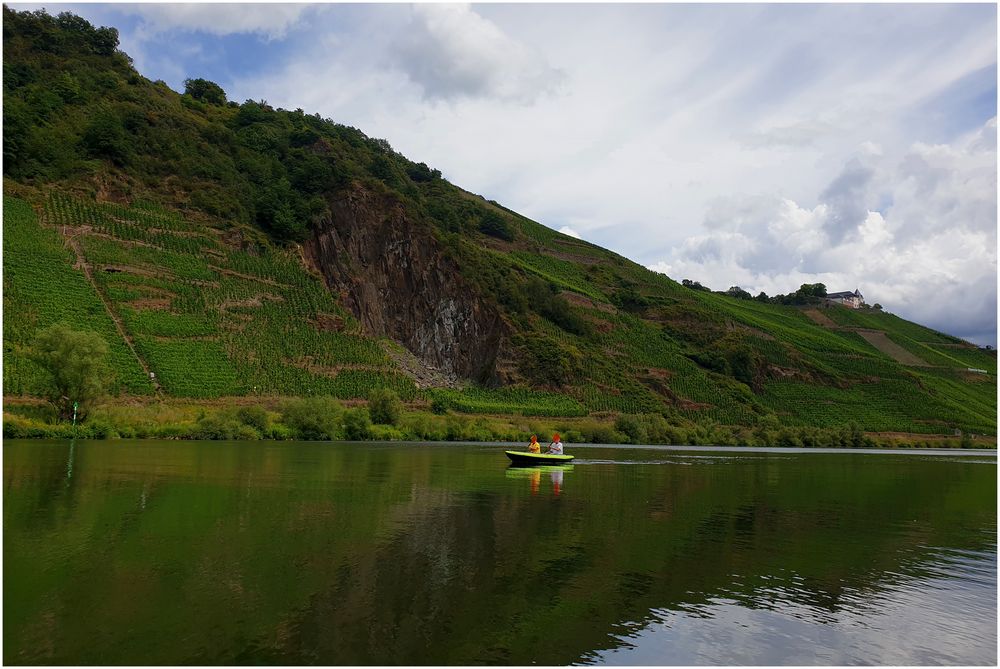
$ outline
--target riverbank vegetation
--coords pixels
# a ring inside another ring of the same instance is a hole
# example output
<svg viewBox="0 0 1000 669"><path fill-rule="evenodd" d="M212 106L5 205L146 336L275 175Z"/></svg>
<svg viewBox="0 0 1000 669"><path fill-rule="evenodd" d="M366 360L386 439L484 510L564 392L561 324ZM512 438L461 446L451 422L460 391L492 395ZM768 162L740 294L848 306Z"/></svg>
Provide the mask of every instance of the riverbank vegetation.
<svg viewBox="0 0 1000 669"><path fill-rule="evenodd" d="M831 428L780 426L776 420L754 428L706 422L700 423L658 413L636 414L602 414L585 417L550 418L509 415L462 413L423 404L405 405L389 392L369 402L344 401L329 397L287 398L223 398L209 401L173 400L148 401L137 397L94 405L87 421L74 425L60 418L53 405L39 402L6 402L3 415L4 438L247 440L443 441L526 443L534 433L544 442L553 432L559 432L567 445L580 443L803 447L834 448L996 448L995 437L965 434L946 437L938 435L865 433L857 423Z"/></svg>

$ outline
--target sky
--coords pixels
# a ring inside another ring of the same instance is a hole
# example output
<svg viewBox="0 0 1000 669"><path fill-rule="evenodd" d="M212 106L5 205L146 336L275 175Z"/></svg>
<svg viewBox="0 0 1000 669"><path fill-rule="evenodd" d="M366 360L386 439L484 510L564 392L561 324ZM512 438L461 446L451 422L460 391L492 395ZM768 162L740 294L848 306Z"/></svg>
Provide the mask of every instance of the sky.
<svg viewBox="0 0 1000 669"><path fill-rule="evenodd" d="M792 293L803 283L823 282L830 291L861 289L866 301L906 318L981 344L997 344L997 8L995 4L666 5L660 4L333 4L57 4L43 6L53 13L67 10L120 30L122 46L142 74L181 91L186 77L213 79L236 101L251 99L322 115L388 141L406 157L441 170L447 179L558 230L606 247L678 280L689 278L719 291L737 285L753 293Z"/></svg>

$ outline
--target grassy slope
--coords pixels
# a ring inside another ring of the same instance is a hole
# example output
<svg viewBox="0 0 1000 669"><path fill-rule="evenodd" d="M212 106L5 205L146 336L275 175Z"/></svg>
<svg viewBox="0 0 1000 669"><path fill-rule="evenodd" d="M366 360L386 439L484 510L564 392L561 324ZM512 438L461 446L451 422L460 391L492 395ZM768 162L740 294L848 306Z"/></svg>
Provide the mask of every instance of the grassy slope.
<svg viewBox="0 0 1000 669"><path fill-rule="evenodd" d="M4 197L5 393L37 393L41 377L22 353L36 328L60 319L102 333L111 343L118 391L144 395L154 391L108 314L115 315L146 366L155 372L164 394L182 397L331 394L342 398L363 397L374 387L390 386L409 399L431 399L398 371L384 343L361 335L356 321L300 263L295 246L273 240L306 234L309 208L357 182L391 193L440 240L484 300L496 301L512 326L524 387L440 392L457 410L573 416L589 412L663 412L673 418L738 425L840 426L855 420L866 430L946 433L954 429L996 433L996 357L956 345L957 340L887 314L832 308L823 311L836 326L816 324L799 309L688 289L604 249L559 233L420 171L415 164L358 131L313 117L259 105L221 106L199 102L141 78L121 57L99 56L77 47L74 34L48 26L64 38L62 50L40 51L29 32L5 34L5 131L20 130L5 161L5 190L27 200ZM852 328L877 329L930 366L906 368L862 339ZM478 226L497 215L512 232L508 242L479 233ZM129 130L105 142L88 118ZM75 267L75 247L92 270L92 283ZM968 366L989 371L987 375L967 373Z"/></svg>

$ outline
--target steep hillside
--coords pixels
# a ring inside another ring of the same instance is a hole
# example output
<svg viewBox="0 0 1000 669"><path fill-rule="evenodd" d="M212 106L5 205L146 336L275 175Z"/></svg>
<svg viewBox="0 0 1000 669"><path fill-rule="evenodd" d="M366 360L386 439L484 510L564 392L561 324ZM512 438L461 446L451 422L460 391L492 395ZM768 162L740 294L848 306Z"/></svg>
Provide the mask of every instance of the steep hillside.
<svg viewBox="0 0 1000 669"><path fill-rule="evenodd" d="M435 170L401 156L385 141L304 112L273 109L264 102L227 103L222 90L198 79L183 96L134 72L112 29L96 29L74 16L13 12L4 8L4 393L19 395L38 392L41 372L24 355L37 328L61 320L99 332L110 342L118 393L196 397L329 394L343 398L365 398L373 388L390 387L410 401L442 400L458 410L577 416L594 412L649 413L728 425L859 426L874 431L996 433L996 357L948 336L878 311L773 304L688 288L597 246L570 238L451 184Z"/></svg>

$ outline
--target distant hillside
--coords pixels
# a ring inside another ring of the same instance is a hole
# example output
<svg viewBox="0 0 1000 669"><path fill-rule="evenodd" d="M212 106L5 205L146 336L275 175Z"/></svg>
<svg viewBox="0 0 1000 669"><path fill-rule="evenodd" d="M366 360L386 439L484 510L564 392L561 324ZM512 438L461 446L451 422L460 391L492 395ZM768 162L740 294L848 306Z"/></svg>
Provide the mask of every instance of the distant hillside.
<svg viewBox="0 0 1000 669"><path fill-rule="evenodd" d="M459 411L568 416L599 412L661 413L670 418L731 425L836 427L854 422L867 431L996 433L996 355L886 313L810 303L802 306L775 304L692 289L597 246L566 236L451 184L432 168L403 158L384 141L305 112L273 109L264 102L231 103L212 82L192 81L183 96L138 74L117 47L117 33L69 16L4 10L4 394L36 394L41 373L24 355L35 330L58 320L101 333L110 343L118 393L191 397L328 394L343 398L366 397L373 388L390 387L414 403L437 398Z"/></svg>

